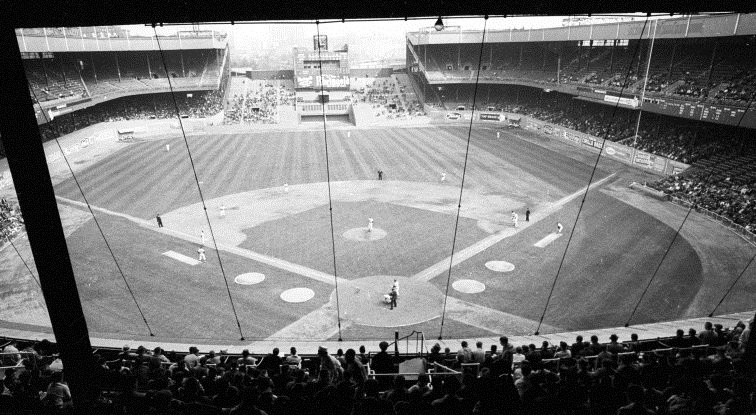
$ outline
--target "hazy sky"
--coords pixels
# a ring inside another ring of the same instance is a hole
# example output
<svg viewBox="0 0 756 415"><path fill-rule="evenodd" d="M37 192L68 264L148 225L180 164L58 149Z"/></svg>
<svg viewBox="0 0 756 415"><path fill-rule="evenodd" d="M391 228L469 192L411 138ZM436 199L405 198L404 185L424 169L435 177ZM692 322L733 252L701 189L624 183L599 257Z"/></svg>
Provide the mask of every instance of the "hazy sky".
<svg viewBox="0 0 756 415"><path fill-rule="evenodd" d="M200 24L200 30L215 30L228 33L233 55L256 55L259 51L272 49L289 51L294 47L312 47L312 37L318 33L329 36L329 49L334 49L348 43L352 61L364 61L370 59L403 59L404 53L405 33L434 26L436 17L416 20L324 22L317 26L314 22L294 24L284 22L278 23L238 23L234 25L226 24ZM566 16L541 16L537 17L490 17L486 25L488 30L498 30L514 28L537 28L562 26ZM458 26L465 30L483 30L485 20L481 17L474 18L444 18L444 25L449 26ZM180 30L192 30L192 25L185 26L169 26L157 29L159 34L172 34ZM132 33L145 35L154 33L152 28L143 26L128 26Z"/></svg>

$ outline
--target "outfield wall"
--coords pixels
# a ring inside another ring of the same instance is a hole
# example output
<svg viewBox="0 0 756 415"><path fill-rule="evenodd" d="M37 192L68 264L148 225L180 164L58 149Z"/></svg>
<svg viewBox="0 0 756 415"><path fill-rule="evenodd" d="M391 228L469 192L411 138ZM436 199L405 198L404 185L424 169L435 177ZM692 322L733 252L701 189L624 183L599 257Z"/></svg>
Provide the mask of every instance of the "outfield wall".
<svg viewBox="0 0 756 415"><path fill-rule="evenodd" d="M611 141L599 138L564 127L517 114L507 114L507 116L520 116L522 128L540 133L547 136L559 138L568 143L589 151L598 152L603 151L602 155L651 172L662 175L674 175L682 173L691 166L686 164Z"/></svg>
<svg viewBox="0 0 756 415"><path fill-rule="evenodd" d="M556 138L587 151L598 152L603 148L603 156L661 175L673 175L683 173L690 165L640 150L611 141L599 138L558 125L546 122L530 117L515 113L503 113L484 111L477 111L472 115L470 110L458 111L436 111L431 111L431 119L437 122L456 123L469 123L471 116L476 124L481 125L489 124L493 127L503 127L507 125L510 119L519 119L521 128L539 133L552 138ZM451 120L446 118L450 114L459 114L459 118Z"/></svg>

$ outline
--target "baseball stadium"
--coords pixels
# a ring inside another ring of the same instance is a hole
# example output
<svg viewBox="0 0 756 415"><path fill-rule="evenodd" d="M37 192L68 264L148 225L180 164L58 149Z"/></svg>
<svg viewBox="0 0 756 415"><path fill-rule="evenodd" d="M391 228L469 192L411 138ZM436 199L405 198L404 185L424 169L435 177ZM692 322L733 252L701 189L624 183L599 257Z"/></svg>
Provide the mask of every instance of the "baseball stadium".
<svg viewBox="0 0 756 415"><path fill-rule="evenodd" d="M72 275L43 270L46 241L35 233L25 176L18 138L3 131L0 164L0 233L0 347L9 404L0 413L34 413L41 408L70 408L71 392L61 398L44 385L39 402L27 403L8 381L19 367L57 383L66 318L83 325L102 372L101 414L127 407L133 414L159 407L158 391L173 391L172 404L181 413L198 413L188 405L203 396L206 414L252 405L268 413L291 413L312 393L311 413L332 413L325 395L287 389L287 381L320 384L325 370L337 392L349 378L359 394L368 383L381 391L376 400L393 403L390 413L473 413L473 407L518 408L513 413L617 413L641 393L664 385L615 386L616 400L596 397L598 386L585 385L589 397L572 407L533 398L531 388L548 397L559 396L548 384L519 387L534 373L547 372L568 383L570 369L610 370L617 385L621 367L687 359L697 376L726 414L756 412L747 343L756 310L756 39L756 14L725 14L592 19L571 17L547 27L498 26L495 17L426 19L407 24L397 45L401 59L366 62L358 42L344 45L343 22L308 24L269 47L279 53L264 68L240 66L237 54L254 53L257 47L236 38L240 25L117 26L17 28L15 40L38 130L57 214ZM461 403L412 397L410 384L430 377ZM214 382L230 372L238 374L237 398L226 398ZM123 380L147 395L140 404L119 402ZM369 414L358 396L338 408ZM715 383L723 377L737 386L723 399ZM245 394L247 385L269 385L270 402L263 391ZM485 390L509 390L497 402L488 402ZM665 414L667 403L646 403L648 411ZM737 413L733 399L750 400L748 411ZM694 394L668 375L677 395ZM53 311L72 306L71 317L55 317ZM188 379L205 388L190 397ZM166 385L150 369L156 358ZM396 397L406 378L407 399ZM468 356L467 343L479 348Z"/></svg>

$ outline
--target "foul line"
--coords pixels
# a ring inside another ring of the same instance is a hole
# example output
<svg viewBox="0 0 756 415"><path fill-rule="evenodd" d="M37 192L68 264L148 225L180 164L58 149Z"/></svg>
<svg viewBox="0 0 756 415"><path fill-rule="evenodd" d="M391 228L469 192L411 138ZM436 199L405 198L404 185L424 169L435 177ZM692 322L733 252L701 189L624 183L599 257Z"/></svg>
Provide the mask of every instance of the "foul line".
<svg viewBox="0 0 756 415"><path fill-rule="evenodd" d="M454 259L452 267L474 256L488 248L505 239L518 233L550 215L561 208L566 204L585 193L585 192L601 185L614 177L617 173L615 172L601 180L592 184L586 189L585 187L555 202L542 211L536 211L529 222L521 222L518 228L509 227L485 238L478 242L454 254ZM429 281L445 272L449 269L450 258L448 257L411 277L416 280Z"/></svg>
<svg viewBox="0 0 756 415"><path fill-rule="evenodd" d="M234 254L263 263L270 266L331 285L335 285L334 276L329 274L273 257L268 256L245 249L218 243L217 246L219 250ZM201 244L200 237L190 235L164 227L158 228L149 221L134 217L133 216L90 205L93 210L110 215L120 217L136 223L153 231L169 235L192 243ZM56 196L57 200L67 203L82 207L87 207L84 203ZM339 278L338 283L349 284L349 281Z"/></svg>

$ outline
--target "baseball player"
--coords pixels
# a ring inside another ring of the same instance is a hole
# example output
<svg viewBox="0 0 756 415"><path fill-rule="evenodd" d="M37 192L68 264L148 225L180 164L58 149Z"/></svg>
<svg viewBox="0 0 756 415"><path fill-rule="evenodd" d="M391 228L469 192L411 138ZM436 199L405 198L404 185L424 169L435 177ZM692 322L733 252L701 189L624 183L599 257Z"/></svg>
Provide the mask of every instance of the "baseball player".
<svg viewBox="0 0 756 415"><path fill-rule="evenodd" d="M166 144L166 151L167 153L170 149L170 145L168 144Z"/></svg>
<svg viewBox="0 0 756 415"><path fill-rule="evenodd" d="M163 226L162 220L159 213L156 215L156 219L158 227L162 228Z"/></svg>
<svg viewBox="0 0 756 415"><path fill-rule="evenodd" d="M441 182L445 182L446 174L445 172L442 172L441 178Z"/></svg>
<svg viewBox="0 0 756 415"><path fill-rule="evenodd" d="M288 183L284 183L284 193L288 193Z"/></svg>
<svg viewBox="0 0 756 415"><path fill-rule="evenodd" d="M496 134L498 140L500 137L500 132L498 132Z"/></svg>
<svg viewBox="0 0 756 415"><path fill-rule="evenodd" d="M200 247L197 251L199 255L199 259L197 259L201 262L206 262L205 249L204 251L203 247Z"/></svg>
<svg viewBox="0 0 756 415"><path fill-rule="evenodd" d="M516 229L518 226L518 215L513 211L512 210L512 214L511 218L514 226Z"/></svg>
<svg viewBox="0 0 756 415"><path fill-rule="evenodd" d="M368 232L372 232L373 228L373 219L371 216L369 219L368 228Z"/></svg>
<svg viewBox="0 0 756 415"><path fill-rule="evenodd" d="M557 223L557 225L558 233L561 234L563 230L563 225L561 223Z"/></svg>
<svg viewBox="0 0 756 415"><path fill-rule="evenodd" d="M223 203L220 207L220 216L221 218L225 217L225 210L226 208L224 204Z"/></svg>
<svg viewBox="0 0 756 415"><path fill-rule="evenodd" d="M397 280L395 279L394 279L392 291L393 290L397 293L397 297L398 295L399 285Z"/></svg>
<svg viewBox="0 0 756 415"><path fill-rule="evenodd" d="M348 131L348 138L351 138L351 131Z"/></svg>
<svg viewBox="0 0 756 415"><path fill-rule="evenodd" d="M203 246L205 243L205 235L203 229L200 233L201 243Z"/></svg>

